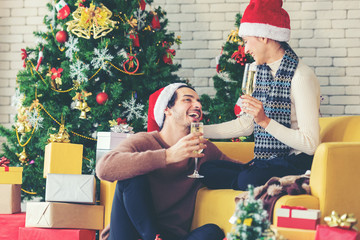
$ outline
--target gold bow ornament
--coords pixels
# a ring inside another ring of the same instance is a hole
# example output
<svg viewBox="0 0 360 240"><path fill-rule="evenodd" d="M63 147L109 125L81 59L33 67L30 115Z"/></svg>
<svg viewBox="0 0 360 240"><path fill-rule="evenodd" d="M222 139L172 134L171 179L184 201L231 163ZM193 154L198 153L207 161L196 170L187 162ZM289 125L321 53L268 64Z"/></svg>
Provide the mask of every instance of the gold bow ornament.
<svg viewBox="0 0 360 240"><path fill-rule="evenodd" d="M70 137L65 128L64 124L61 124L59 130L59 132L55 134L50 134L50 138L48 140L49 143L53 142L64 143L69 143L70 141Z"/></svg>
<svg viewBox="0 0 360 240"><path fill-rule="evenodd" d="M77 36L87 39L90 39L91 35L93 35L93 38L96 39L105 36L114 29L116 22L111 20L112 12L102 4L98 8L94 4L90 4L89 8L81 6L72 14L74 20L72 20L66 23L67 27L67 31L70 31Z"/></svg>
<svg viewBox="0 0 360 240"><path fill-rule="evenodd" d="M331 227L338 227L346 229L353 229L357 231L359 230L354 226L357 224L357 220L354 216L354 214L348 214L346 213L340 216L336 211L332 211L331 215L324 218L324 220L330 228Z"/></svg>

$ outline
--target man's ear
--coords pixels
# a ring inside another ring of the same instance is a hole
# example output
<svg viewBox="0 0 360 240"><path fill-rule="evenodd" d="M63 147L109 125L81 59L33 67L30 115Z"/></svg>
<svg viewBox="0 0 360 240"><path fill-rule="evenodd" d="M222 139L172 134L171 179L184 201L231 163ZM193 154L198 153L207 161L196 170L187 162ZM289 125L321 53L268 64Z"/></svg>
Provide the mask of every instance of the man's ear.
<svg viewBox="0 0 360 240"><path fill-rule="evenodd" d="M171 109L168 107L166 107L166 109L164 111L165 116L170 116L171 114Z"/></svg>

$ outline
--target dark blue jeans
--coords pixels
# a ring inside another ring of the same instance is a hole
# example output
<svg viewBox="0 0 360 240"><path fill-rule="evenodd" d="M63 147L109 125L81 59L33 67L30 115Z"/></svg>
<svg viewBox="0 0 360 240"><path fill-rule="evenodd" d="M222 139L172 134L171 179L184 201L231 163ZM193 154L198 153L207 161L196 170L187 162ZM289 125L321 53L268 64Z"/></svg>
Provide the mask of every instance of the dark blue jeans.
<svg viewBox="0 0 360 240"><path fill-rule="evenodd" d="M224 189L247 190L249 184L253 185L254 187L263 185L272 177L281 177L289 175L301 175L311 168L313 156L302 153L297 155L293 154L284 158L276 158L269 160L253 160L246 164L236 163L225 161L216 160L214 161L208 161L202 164L200 168L199 173L205 177L200 180L208 187L214 189Z"/></svg>
<svg viewBox="0 0 360 240"><path fill-rule="evenodd" d="M153 206L151 194L148 182L146 176L142 175L129 179L117 182L112 208L109 240L136 240L140 239L145 240L154 240L158 233L163 240L221 240L225 237L223 232L217 225L209 224L203 226L191 232L186 236L174 236L170 233L162 232L156 224L155 214ZM185 212L188 209L184 209Z"/></svg>

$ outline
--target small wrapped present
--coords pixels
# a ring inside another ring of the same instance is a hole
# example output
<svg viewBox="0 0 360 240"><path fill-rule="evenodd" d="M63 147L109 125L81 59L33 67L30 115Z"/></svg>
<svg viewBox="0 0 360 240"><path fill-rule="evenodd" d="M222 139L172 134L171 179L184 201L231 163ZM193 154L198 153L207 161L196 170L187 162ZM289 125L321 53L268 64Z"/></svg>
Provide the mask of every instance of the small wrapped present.
<svg viewBox="0 0 360 240"><path fill-rule="evenodd" d="M111 150L115 148L120 142L132 135L133 134L121 132L98 132L97 135L97 142L96 157L96 161L97 161L103 156Z"/></svg>
<svg viewBox="0 0 360 240"><path fill-rule="evenodd" d="M276 213L278 218L277 225L279 227L293 228L306 229L315 230L320 221L320 210L314 209L307 209L303 207L282 206L281 208L277 209Z"/></svg>
<svg viewBox="0 0 360 240"><path fill-rule="evenodd" d="M67 202L93 204L95 204L96 183L94 175L63 174L50 174L50 172L47 176L46 185L46 189L45 200L48 202Z"/></svg>
<svg viewBox="0 0 360 240"><path fill-rule="evenodd" d="M83 145L79 144L65 143L52 142L45 146L45 150L44 169L43 176L45 179L48 173L67 174L82 174L82 163L83 149Z"/></svg>
<svg viewBox="0 0 360 240"><path fill-rule="evenodd" d="M6 168L4 167L0 167L0 184L22 184L22 176L23 168L21 167L10 167Z"/></svg>
<svg viewBox="0 0 360 240"><path fill-rule="evenodd" d="M316 231L316 235L315 240L360 240L360 234L356 230L350 229L344 229L337 227L330 227L326 225L318 225Z"/></svg>
<svg viewBox="0 0 360 240"><path fill-rule="evenodd" d="M13 214L0 214L0 239L9 240L18 240L19 231L19 227L24 227L25 225L25 213L17 213Z"/></svg>
<svg viewBox="0 0 360 240"><path fill-rule="evenodd" d="M25 227L58 228L85 229L100 230L104 228L103 223L104 207L99 205L72 204L66 203L43 202L27 202L26 209L26 218Z"/></svg>
<svg viewBox="0 0 360 240"><path fill-rule="evenodd" d="M132 135L133 134L128 133L110 132L98 132L97 135L97 149L109 150L113 149L122 141Z"/></svg>
<svg viewBox="0 0 360 240"><path fill-rule="evenodd" d="M331 215L323 218L328 225L318 225L316 230L316 236L315 240L344 240L342 239L351 240L360 240L360 234L355 226L357 220L353 214L348 214L346 213L340 216L336 211L332 211Z"/></svg>
<svg viewBox="0 0 360 240"><path fill-rule="evenodd" d="M94 230L82 229L55 229L39 228L35 228L31 227L31 228L30 228L23 227L19 228L19 240L53 240L57 239L66 240L95 240L96 238L96 231Z"/></svg>
<svg viewBox="0 0 360 240"><path fill-rule="evenodd" d="M19 184L0 184L0 214L11 214L21 212L21 185Z"/></svg>

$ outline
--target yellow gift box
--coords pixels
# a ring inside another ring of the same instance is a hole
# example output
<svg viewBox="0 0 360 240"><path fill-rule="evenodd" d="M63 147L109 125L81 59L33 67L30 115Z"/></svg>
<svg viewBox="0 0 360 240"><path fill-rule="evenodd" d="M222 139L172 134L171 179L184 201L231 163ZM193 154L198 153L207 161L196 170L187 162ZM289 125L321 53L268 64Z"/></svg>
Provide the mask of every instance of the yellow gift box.
<svg viewBox="0 0 360 240"><path fill-rule="evenodd" d="M0 167L0 184L22 184L22 176L23 168L21 167L9 167L7 172L5 169L5 167Z"/></svg>
<svg viewBox="0 0 360 240"><path fill-rule="evenodd" d="M101 180L100 183L100 205L104 206L104 227L106 227L109 223L110 225L110 219L112 206L113 200L114 195L117 182L117 181L114 182L110 182Z"/></svg>
<svg viewBox="0 0 360 240"><path fill-rule="evenodd" d="M44 169L43 176L45 179L48 173L65 174L82 174L82 163L83 149L83 145L79 144L66 143L62 143L52 142L45 146L45 150Z"/></svg>

